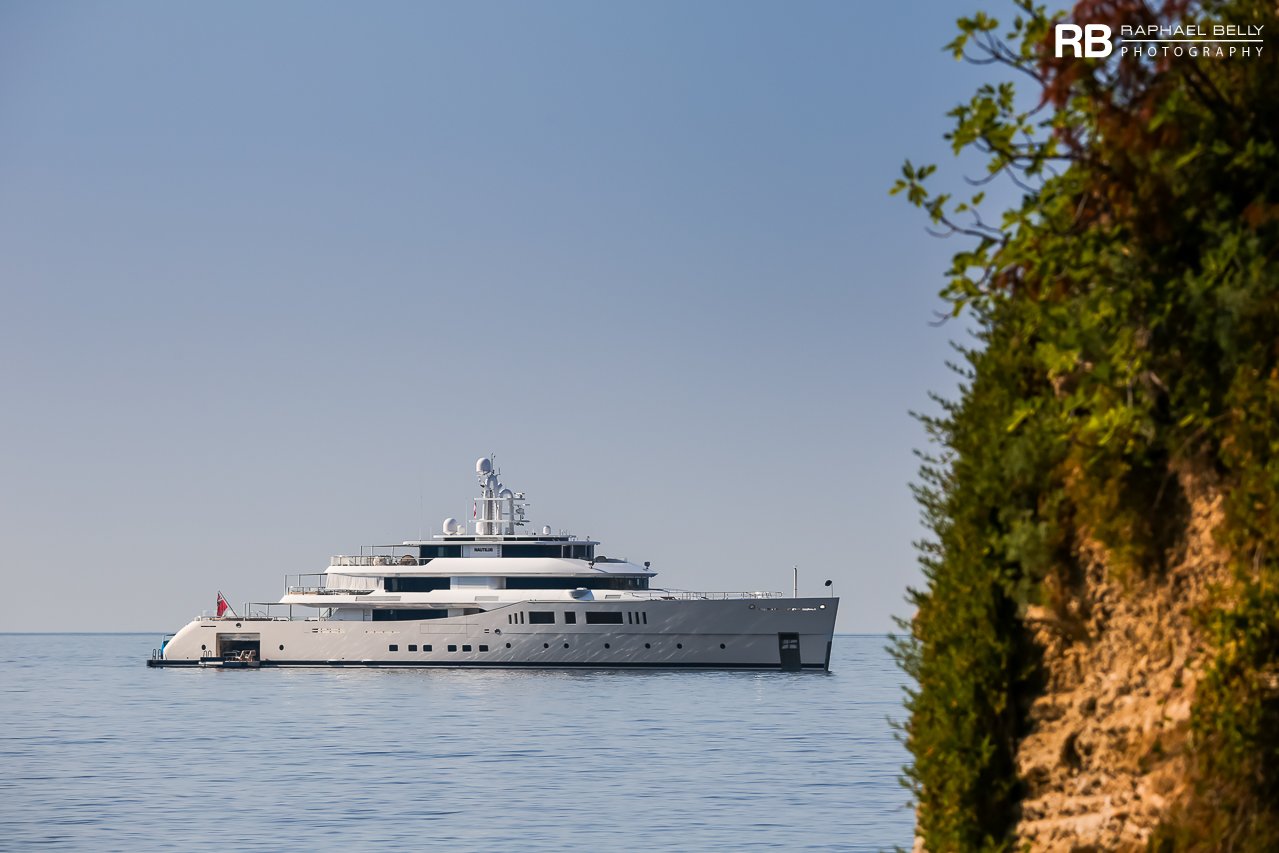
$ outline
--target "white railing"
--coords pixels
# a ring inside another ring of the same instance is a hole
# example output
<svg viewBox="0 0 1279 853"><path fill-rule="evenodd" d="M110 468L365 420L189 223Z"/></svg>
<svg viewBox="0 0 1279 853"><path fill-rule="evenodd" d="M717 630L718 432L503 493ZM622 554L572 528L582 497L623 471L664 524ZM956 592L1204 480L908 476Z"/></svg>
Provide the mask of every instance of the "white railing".
<svg viewBox="0 0 1279 853"><path fill-rule="evenodd" d="M392 555L336 555L331 557L330 566L335 567L403 566L426 565L433 558L422 558L409 555L398 556Z"/></svg>
<svg viewBox="0 0 1279 853"><path fill-rule="evenodd" d="M378 579L337 574L333 575L322 573L285 575L286 594L364 594L375 590L378 585Z"/></svg>
<svg viewBox="0 0 1279 853"><path fill-rule="evenodd" d="M784 597L783 592L763 591L708 591L666 590L654 589L648 590L632 591L633 595L643 595L647 593L650 598L684 600L720 600L743 599L767 599Z"/></svg>

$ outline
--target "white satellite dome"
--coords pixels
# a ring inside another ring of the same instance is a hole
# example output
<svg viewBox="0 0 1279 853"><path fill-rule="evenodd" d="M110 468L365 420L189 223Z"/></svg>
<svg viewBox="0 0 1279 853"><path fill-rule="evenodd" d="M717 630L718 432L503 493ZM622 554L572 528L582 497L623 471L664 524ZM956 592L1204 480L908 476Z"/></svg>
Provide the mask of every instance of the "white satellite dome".
<svg viewBox="0 0 1279 853"><path fill-rule="evenodd" d="M456 533L460 525L457 519L450 517L444 520L442 526L443 533L447 535Z"/></svg>
<svg viewBox="0 0 1279 853"><path fill-rule="evenodd" d="M492 460L488 457L482 457L476 461L476 470L477 474L489 474L492 470Z"/></svg>
<svg viewBox="0 0 1279 853"><path fill-rule="evenodd" d="M548 525L544 525L542 528L542 535L547 536L552 535L552 528Z"/></svg>

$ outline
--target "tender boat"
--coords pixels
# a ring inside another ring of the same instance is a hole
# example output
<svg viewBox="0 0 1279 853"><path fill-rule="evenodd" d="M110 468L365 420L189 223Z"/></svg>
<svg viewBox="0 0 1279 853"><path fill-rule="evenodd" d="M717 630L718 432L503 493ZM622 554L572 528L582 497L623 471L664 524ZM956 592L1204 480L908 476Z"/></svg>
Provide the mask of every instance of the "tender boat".
<svg viewBox="0 0 1279 853"><path fill-rule="evenodd" d="M828 671L838 598L788 598L777 592L695 592L657 588L649 562L642 565L598 553L600 543L543 527L539 533L525 533L526 497L502 485L492 459L484 456L475 464L481 492L474 503L471 529L449 517L432 539L361 548L359 555L335 555L323 574L286 577L286 594L276 603L249 603L241 616L219 594L217 615L196 617L154 651L147 665L258 668L289 666L731 669Z"/></svg>

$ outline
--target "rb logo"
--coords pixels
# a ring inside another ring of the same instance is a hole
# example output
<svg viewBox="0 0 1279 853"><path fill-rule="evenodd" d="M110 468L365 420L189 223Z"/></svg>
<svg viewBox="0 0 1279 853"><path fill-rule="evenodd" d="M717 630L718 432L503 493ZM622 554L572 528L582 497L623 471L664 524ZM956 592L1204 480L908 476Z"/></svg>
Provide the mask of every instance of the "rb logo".
<svg viewBox="0 0 1279 853"><path fill-rule="evenodd" d="M1087 58L1104 58L1113 51L1113 45L1110 40L1112 31L1108 25L1090 24L1083 27L1073 24L1057 24L1055 33L1056 57L1062 57L1064 48L1068 46L1073 47L1073 54L1076 58L1082 55ZM1084 44L1081 50L1081 40Z"/></svg>

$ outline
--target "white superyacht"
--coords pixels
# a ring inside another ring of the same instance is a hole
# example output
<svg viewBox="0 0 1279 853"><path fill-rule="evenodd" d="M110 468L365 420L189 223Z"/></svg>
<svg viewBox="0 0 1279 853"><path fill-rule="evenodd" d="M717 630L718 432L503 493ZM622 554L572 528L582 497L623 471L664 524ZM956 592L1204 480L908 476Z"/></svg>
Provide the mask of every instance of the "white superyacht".
<svg viewBox="0 0 1279 853"><path fill-rule="evenodd" d="M798 598L770 592L690 592L656 588L651 567L597 554L597 543L543 527L539 533L518 532L527 525L524 494L504 487L489 456L475 463L481 493L474 503L472 531L453 518L446 519L438 536L386 546L365 546L359 555L333 557L324 574L293 576L279 602L247 605L240 616L219 596L218 615L198 617L163 642L148 661L149 666L271 667L288 666L730 669L828 670L838 598ZM311 614L294 618L295 608Z"/></svg>

